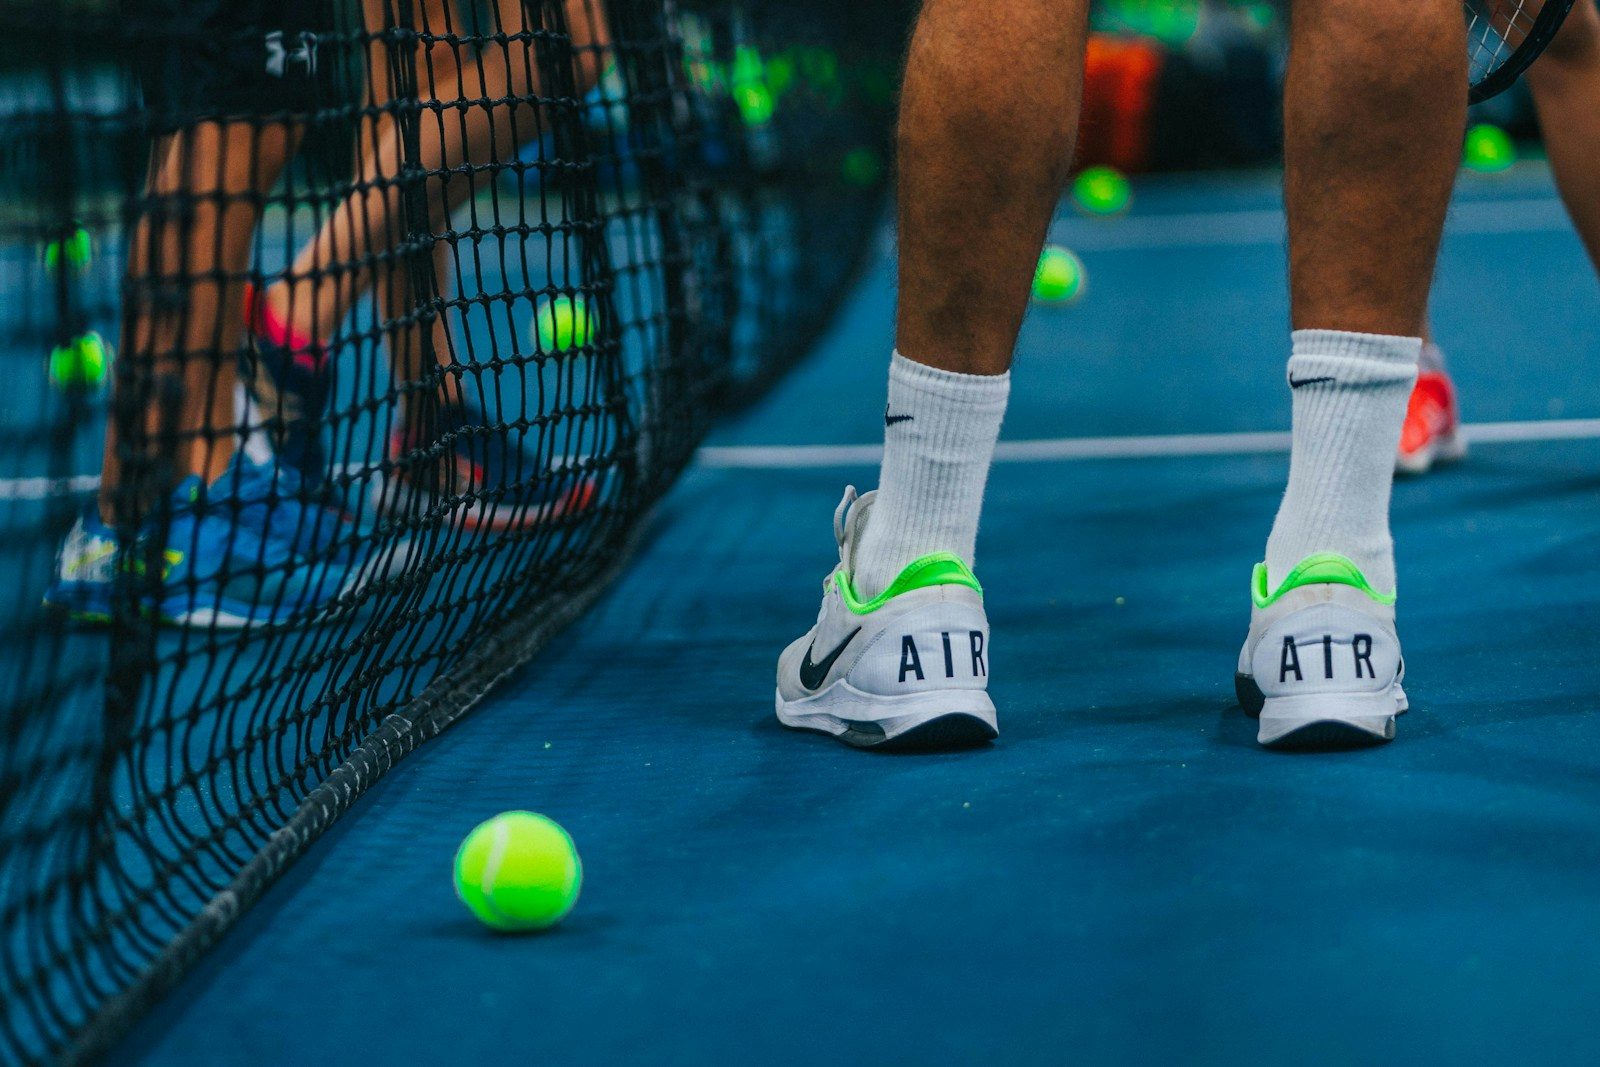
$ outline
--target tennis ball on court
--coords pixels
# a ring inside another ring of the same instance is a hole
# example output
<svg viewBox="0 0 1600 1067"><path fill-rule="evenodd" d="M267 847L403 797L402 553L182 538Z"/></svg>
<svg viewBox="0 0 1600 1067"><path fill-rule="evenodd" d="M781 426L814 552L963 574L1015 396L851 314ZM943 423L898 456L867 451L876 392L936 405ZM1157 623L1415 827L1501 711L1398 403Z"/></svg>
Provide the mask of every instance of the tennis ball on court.
<svg viewBox="0 0 1600 1067"><path fill-rule="evenodd" d="M1074 181L1072 193L1073 203L1083 212L1094 215L1115 215L1128 210L1132 200L1132 190L1129 181L1120 171L1108 166L1093 166L1082 171Z"/></svg>
<svg viewBox="0 0 1600 1067"><path fill-rule="evenodd" d="M112 356L110 348L98 334L91 331L52 349L49 359L49 377L55 387L62 390L98 388L103 382Z"/></svg>
<svg viewBox="0 0 1600 1067"><path fill-rule="evenodd" d="M52 240L46 244L43 256L45 268L52 272L59 270L64 262L72 270L80 272L87 268L92 258L92 240L88 231L79 226L62 239Z"/></svg>
<svg viewBox="0 0 1600 1067"><path fill-rule="evenodd" d="M1086 273L1083 263L1076 254L1060 246L1046 245L1041 254L1033 283L1033 295L1035 300L1045 303L1070 303L1082 296L1086 286Z"/></svg>
<svg viewBox="0 0 1600 1067"><path fill-rule="evenodd" d="M1468 131L1464 145L1463 162L1468 169L1482 173L1491 173L1506 170L1517 161L1517 152L1515 144L1506 132L1498 126L1486 123L1472 126Z"/></svg>
<svg viewBox="0 0 1600 1067"><path fill-rule="evenodd" d="M546 929L560 921L574 906L581 888L582 868L573 841L563 828L546 816L524 811L512 811L499 814L477 826L466 836L455 857L454 874L456 892L466 906L484 924L501 931L525 931Z"/></svg>
<svg viewBox="0 0 1600 1067"><path fill-rule="evenodd" d="M541 303L535 317L535 328L540 350L547 353L559 352L589 344L595 331L593 319L582 298L561 295Z"/></svg>

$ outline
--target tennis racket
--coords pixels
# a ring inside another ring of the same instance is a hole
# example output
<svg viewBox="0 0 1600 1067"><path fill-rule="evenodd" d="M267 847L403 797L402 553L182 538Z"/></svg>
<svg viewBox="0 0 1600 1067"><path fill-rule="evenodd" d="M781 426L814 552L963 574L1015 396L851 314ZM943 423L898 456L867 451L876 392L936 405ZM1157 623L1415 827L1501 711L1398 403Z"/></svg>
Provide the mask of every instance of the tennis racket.
<svg viewBox="0 0 1600 1067"><path fill-rule="evenodd" d="M1560 28L1576 0L1465 0L1468 35L1470 85L1469 100L1473 103L1484 101L1508 89L1545 49Z"/></svg>

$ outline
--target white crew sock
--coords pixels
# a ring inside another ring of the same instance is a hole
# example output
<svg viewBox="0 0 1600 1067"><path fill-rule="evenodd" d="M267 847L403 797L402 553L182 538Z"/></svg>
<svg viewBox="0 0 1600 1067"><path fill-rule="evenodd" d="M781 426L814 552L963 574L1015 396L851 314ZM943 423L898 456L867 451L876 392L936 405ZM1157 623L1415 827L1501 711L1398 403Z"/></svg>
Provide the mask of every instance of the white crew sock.
<svg viewBox="0 0 1600 1067"><path fill-rule="evenodd" d="M1288 375L1293 394L1293 429L1289 482L1268 541L1266 554L1269 588L1275 589L1299 561L1312 554L1330 552L1346 556L1358 566L1375 590L1393 593L1396 583L1389 514L1394 462L1409 395L1415 381L1422 344L1421 339L1323 330L1295 331Z"/></svg>
<svg viewBox="0 0 1600 1067"><path fill-rule="evenodd" d="M885 421L885 448L877 494L855 553L852 583L858 596L871 597L883 592L907 564L931 552L953 552L971 567L985 486L1009 392L1010 375L971 375L941 370L916 363L895 352L891 363Z"/></svg>

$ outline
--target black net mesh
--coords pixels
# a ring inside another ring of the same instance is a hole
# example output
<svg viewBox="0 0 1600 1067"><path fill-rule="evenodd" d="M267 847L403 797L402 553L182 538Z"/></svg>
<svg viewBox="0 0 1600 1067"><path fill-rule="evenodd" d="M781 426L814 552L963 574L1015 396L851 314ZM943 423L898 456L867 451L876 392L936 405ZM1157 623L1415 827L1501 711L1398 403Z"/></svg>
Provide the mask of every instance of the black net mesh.
<svg viewBox="0 0 1600 1067"><path fill-rule="evenodd" d="M122 3L0 4L10 50L0 70L0 351L6 370L0 406L0 606L0 1061L27 1062L95 1052L190 963L297 853L397 757L453 720L597 594L715 416L753 395L809 346L878 228L895 71L908 13L896 3L728 0L128 0Z"/></svg>

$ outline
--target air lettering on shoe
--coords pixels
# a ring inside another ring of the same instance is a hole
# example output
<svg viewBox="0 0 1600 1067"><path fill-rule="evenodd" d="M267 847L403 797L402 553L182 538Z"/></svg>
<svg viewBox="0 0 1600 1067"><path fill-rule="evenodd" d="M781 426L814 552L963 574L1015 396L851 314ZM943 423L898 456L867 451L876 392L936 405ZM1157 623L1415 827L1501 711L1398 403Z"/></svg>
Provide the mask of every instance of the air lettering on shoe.
<svg viewBox="0 0 1600 1067"><path fill-rule="evenodd" d="M1352 640L1352 648L1355 660L1356 678L1362 677L1362 663L1366 664L1368 675L1374 679L1378 676L1371 662L1372 638L1366 634L1356 634Z"/></svg>
<svg viewBox="0 0 1600 1067"><path fill-rule="evenodd" d="M898 680L902 684L906 679L908 671L914 671L917 680L921 681L925 678L920 662L920 657L914 640L911 635L903 635L902 642L902 649Z"/></svg>
<svg viewBox="0 0 1600 1067"><path fill-rule="evenodd" d="M1303 681L1296 645L1292 636L1285 636L1280 663L1280 683L1286 681L1289 670L1294 672L1297 681Z"/></svg>
<svg viewBox="0 0 1600 1067"><path fill-rule="evenodd" d="M1357 679L1365 677L1376 679L1377 673L1371 659L1373 643L1371 635L1365 633L1352 635L1351 646L1354 672ZM1304 680L1296 642L1293 636L1286 635L1283 640L1280 662L1279 683L1285 682L1292 671L1297 682ZM1334 677L1333 636L1326 633L1320 640L1323 647L1324 678L1330 681Z"/></svg>
<svg viewBox="0 0 1600 1067"><path fill-rule="evenodd" d="M919 650L913 635L903 633L898 676L897 680L903 684L910 675L919 681L926 680ZM972 678L986 677L985 640L983 631L973 630L968 633ZM946 679L954 679L955 654L952 634L946 631L940 633Z"/></svg>

